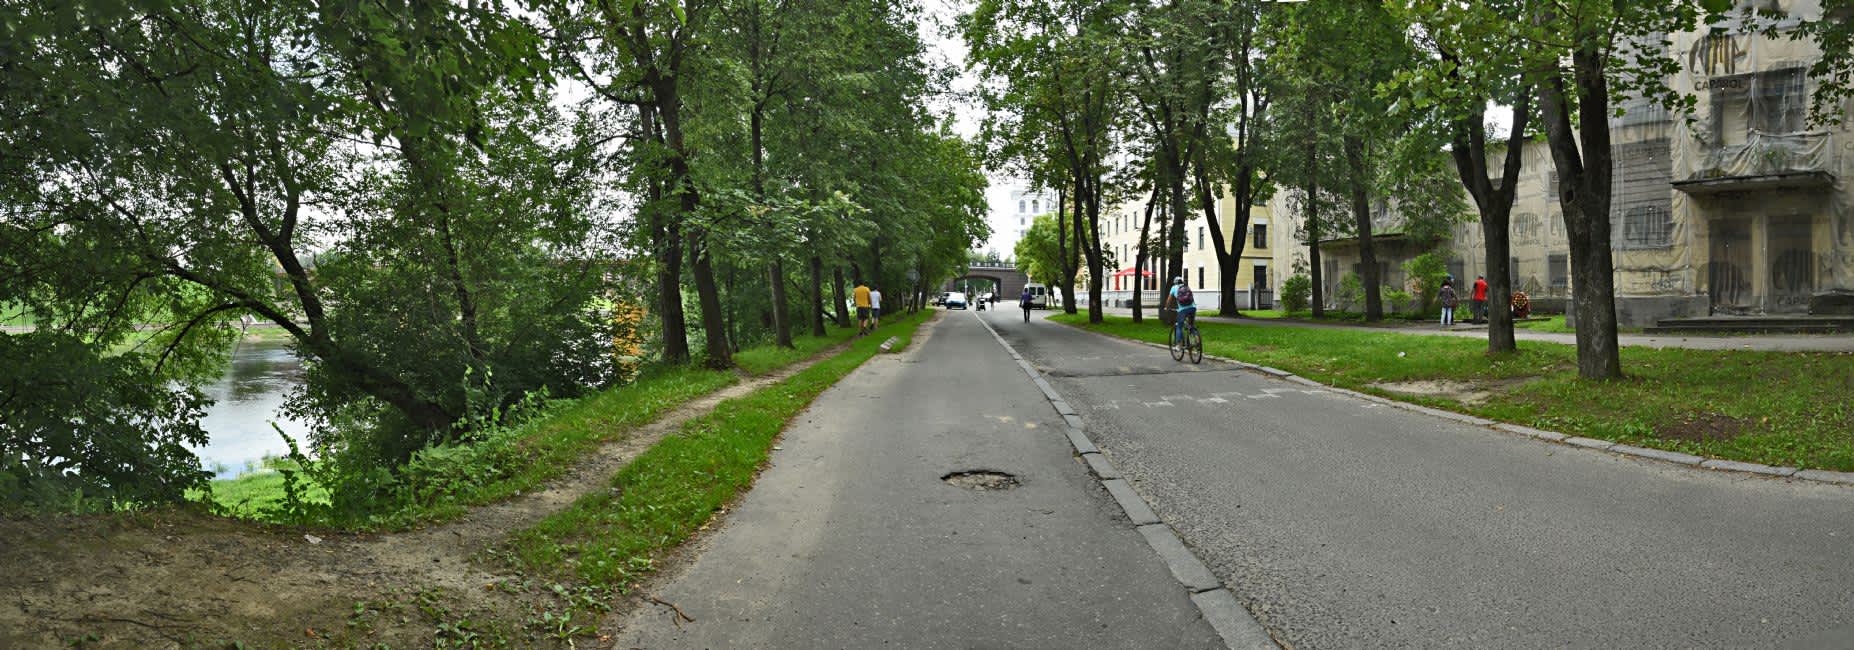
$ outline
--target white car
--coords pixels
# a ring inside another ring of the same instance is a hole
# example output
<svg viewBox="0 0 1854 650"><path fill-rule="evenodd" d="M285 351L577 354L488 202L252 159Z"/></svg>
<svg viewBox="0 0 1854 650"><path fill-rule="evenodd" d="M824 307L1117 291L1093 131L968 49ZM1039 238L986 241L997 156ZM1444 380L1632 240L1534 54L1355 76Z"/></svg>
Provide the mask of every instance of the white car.
<svg viewBox="0 0 1854 650"><path fill-rule="evenodd" d="M951 292L946 295L944 305L949 309L968 309L967 298L964 293L956 292Z"/></svg>

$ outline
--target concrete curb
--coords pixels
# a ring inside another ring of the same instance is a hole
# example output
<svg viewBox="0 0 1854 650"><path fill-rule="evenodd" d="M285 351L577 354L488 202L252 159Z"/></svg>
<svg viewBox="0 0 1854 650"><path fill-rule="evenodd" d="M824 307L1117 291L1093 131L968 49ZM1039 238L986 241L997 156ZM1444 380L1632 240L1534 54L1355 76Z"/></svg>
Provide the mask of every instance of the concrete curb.
<svg viewBox="0 0 1854 650"><path fill-rule="evenodd" d="M1170 572L1190 594L1190 599L1228 648L1235 650L1281 650L1266 630L1209 569L1158 516L1085 434L1082 420L1070 404L1058 394L1049 382L981 317L979 321L1031 378L1066 424L1065 434L1073 447ZM1285 376L1292 374L1275 370Z"/></svg>
<svg viewBox="0 0 1854 650"><path fill-rule="evenodd" d="M1204 358L1231 364L1260 375L1301 385L1314 386L1351 397L1409 411L1480 427L1484 427L1554 443L1570 445L1703 470L1744 473L1844 486L1854 486L1854 472L1840 472L1821 470L1801 470L1797 468L1708 458L1684 453L1635 446L1538 429L1420 405L1328 385L1277 369L1205 353ZM1092 332L1078 326L1057 323L1093 334L1164 350L1170 350L1166 345Z"/></svg>

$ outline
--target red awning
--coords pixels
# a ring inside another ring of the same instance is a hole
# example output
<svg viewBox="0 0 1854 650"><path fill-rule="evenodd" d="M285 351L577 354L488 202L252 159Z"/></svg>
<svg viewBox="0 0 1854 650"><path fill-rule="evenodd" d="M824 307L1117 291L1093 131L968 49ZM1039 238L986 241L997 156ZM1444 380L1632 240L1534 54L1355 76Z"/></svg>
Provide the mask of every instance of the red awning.
<svg viewBox="0 0 1854 650"><path fill-rule="evenodd" d="M1150 277L1154 276L1154 272L1141 270L1131 267L1129 267L1115 272L1112 276L1118 278L1136 274L1137 273L1143 277Z"/></svg>

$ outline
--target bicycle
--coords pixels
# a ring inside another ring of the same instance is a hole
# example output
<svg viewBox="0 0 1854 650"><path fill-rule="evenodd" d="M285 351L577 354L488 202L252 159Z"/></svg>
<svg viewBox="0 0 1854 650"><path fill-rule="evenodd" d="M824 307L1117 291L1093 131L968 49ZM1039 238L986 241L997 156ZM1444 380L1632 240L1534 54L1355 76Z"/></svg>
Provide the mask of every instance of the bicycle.
<svg viewBox="0 0 1854 650"><path fill-rule="evenodd" d="M1193 364L1201 363L1203 356L1203 349L1201 335L1195 324L1195 311L1181 317L1175 309L1170 309L1174 314L1174 325L1169 347L1174 361L1183 361L1188 354Z"/></svg>

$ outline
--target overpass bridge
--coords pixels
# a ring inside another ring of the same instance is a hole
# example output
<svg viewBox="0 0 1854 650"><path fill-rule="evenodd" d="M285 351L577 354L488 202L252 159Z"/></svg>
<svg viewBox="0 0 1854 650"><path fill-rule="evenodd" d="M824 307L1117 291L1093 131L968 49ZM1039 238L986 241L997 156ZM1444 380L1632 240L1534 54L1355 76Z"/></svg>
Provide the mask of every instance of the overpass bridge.
<svg viewBox="0 0 1854 650"><path fill-rule="evenodd" d="M1028 275L1011 264L1003 263L971 263L965 274L949 279L943 286L942 291L958 291L963 280L988 280L992 282L1001 298L1006 300L1015 299L1029 282Z"/></svg>

